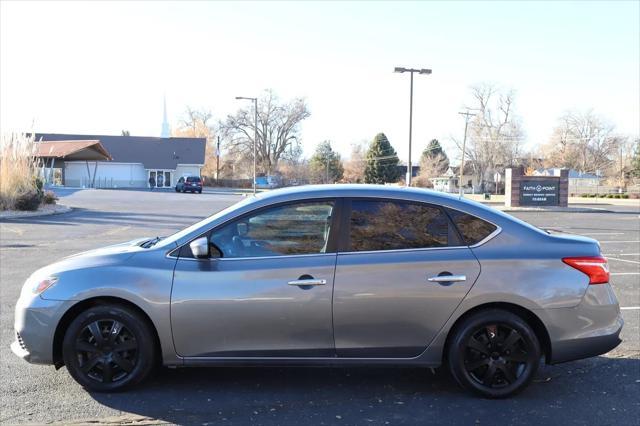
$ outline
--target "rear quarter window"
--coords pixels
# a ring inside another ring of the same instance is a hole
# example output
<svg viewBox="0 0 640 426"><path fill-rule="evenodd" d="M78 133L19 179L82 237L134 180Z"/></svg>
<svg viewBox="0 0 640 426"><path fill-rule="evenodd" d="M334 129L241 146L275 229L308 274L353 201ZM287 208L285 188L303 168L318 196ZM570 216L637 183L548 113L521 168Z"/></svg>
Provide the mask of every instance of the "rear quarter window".
<svg viewBox="0 0 640 426"><path fill-rule="evenodd" d="M479 243L493 233L498 228L491 223L472 215L452 209L447 209L448 213L466 245L473 245Z"/></svg>

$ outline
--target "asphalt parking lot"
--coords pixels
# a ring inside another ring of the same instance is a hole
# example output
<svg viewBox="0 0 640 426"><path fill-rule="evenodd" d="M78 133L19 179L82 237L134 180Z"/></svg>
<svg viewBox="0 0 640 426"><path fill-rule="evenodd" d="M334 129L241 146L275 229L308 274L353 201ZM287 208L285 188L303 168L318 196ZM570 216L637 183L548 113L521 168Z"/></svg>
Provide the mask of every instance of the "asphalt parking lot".
<svg viewBox="0 0 640 426"><path fill-rule="evenodd" d="M292 425L307 424L382 425L439 423L456 424L637 424L640 415L640 207L600 206L610 212L579 213L517 212L516 216L539 227L589 236L599 240L604 254L609 256L613 285L622 307L625 321L622 344L612 352L595 358L541 368L534 383L520 395L512 399L496 401L478 399L460 391L445 371L409 368L265 368L161 369L150 381L126 393L90 394L77 385L64 370L55 371L53 367L30 365L14 356L8 348L13 339L13 310L23 282L36 269L73 253L142 236L167 235L241 199L232 193L180 194L168 192L94 190L60 191L61 202L75 208L71 213L44 217L0 222L0 424L26 423L39 424L49 422L157 424L161 423L242 425L247 424Z"/></svg>

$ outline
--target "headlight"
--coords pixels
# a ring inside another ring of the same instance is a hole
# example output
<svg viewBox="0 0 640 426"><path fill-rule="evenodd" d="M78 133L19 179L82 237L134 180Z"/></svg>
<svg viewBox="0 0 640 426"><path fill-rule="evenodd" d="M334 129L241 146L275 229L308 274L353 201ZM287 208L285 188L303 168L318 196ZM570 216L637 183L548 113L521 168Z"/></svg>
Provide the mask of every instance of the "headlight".
<svg viewBox="0 0 640 426"><path fill-rule="evenodd" d="M58 277L56 277L51 276L46 278L38 280L33 284L32 288L31 288L33 293L39 295L52 286L58 281Z"/></svg>

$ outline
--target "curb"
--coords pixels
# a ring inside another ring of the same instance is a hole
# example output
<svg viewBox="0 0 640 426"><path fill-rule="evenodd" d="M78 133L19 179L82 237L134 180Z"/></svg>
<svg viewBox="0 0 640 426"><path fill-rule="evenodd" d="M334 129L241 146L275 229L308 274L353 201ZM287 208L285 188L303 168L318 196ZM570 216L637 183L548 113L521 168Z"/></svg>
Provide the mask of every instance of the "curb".
<svg viewBox="0 0 640 426"><path fill-rule="evenodd" d="M528 212L551 213L615 213L614 211L603 208L572 207L544 208L537 208L525 207L521 208L513 207L506 208L506 207L501 208L490 206L504 212Z"/></svg>
<svg viewBox="0 0 640 426"><path fill-rule="evenodd" d="M23 211L21 212L11 211L12 215L5 215L4 212L0 212L0 221L28 218L39 217L61 214L67 213L73 210L71 207L64 205L56 204L54 208L50 210L44 211Z"/></svg>

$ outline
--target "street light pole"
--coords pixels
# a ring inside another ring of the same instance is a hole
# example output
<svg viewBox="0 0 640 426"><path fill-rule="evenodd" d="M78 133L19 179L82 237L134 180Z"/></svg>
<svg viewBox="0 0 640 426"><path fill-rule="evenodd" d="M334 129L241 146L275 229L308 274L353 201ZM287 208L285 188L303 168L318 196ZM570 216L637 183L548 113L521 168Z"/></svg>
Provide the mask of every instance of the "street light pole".
<svg viewBox="0 0 640 426"><path fill-rule="evenodd" d="M256 174L257 152L257 137L258 133L257 129L258 121L258 111L257 98L247 97L236 97L236 100L250 100L254 102L254 132L253 155L253 193L256 194Z"/></svg>
<svg viewBox="0 0 640 426"><path fill-rule="evenodd" d="M465 116L465 125L463 141L462 152L461 164L459 174L459 180L458 184L459 188L459 197L462 198L463 196L463 188L462 183L464 168L465 155L468 124L470 117L475 116L475 114L470 113L468 108L466 112L459 112L459 114Z"/></svg>
<svg viewBox="0 0 640 426"><path fill-rule="evenodd" d="M416 69L400 67L395 67L394 72L400 73L409 72L410 74L410 103L409 126L409 141L408 158L406 180L406 186L411 186L412 172L412 162L411 158L412 150L412 117L413 95L413 77L414 73L423 74L427 74L427 75L432 73L432 69Z"/></svg>

